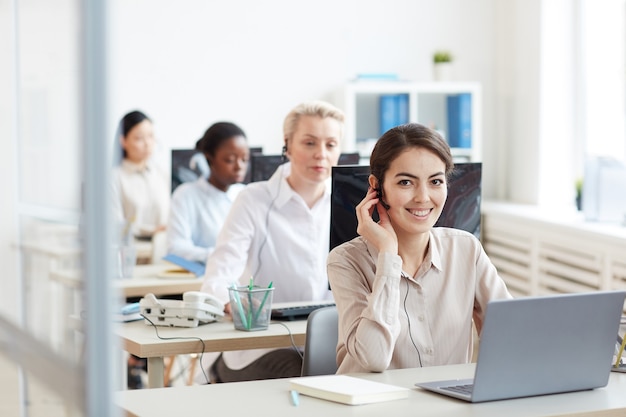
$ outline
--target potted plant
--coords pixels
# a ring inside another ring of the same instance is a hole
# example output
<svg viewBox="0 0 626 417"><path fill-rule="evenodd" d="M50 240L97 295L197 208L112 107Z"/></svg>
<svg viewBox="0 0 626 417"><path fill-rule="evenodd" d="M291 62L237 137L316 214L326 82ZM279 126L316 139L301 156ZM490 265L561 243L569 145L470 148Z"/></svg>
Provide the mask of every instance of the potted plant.
<svg viewBox="0 0 626 417"><path fill-rule="evenodd" d="M578 211L582 211L582 200L583 184L583 180L582 178L578 178L575 183L576 197L576 206Z"/></svg>
<svg viewBox="0 0 626 417"><path fill-rule="evenodd" d="M451 66L453 58L450 52L446 50L439 50L434 53L433 57L434 69L434 77L435 81L446 81L450 79Z"/></svg>

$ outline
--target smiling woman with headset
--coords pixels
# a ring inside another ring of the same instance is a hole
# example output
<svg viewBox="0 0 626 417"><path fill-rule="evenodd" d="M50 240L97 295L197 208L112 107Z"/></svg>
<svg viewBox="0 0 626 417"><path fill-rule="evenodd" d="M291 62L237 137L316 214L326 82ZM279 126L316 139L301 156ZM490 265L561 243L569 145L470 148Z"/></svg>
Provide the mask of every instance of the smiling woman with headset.
<svg viewBox="0 0 626 417"><path fill-rule="evenodd" d="M328 258L328 274L339 316L338 373L357 372L380 372L391 369L463 363L471 362L472 354L472 319L480 333L487 303L491 299L512 297L474 234L460 230L434 226L442 211L447 198L448 179L454 168L449 146L436 131L415 123L390 128L377 142L370 157L369 191L356 208L358 237L333 249ZM377 223L371 218L375 209L381 220Z"/></svg>
<svg viewBox="0 0 626 417"><path fill-rule="evenodd" d="M326 263L329 247L330 223L330 178L332 166L337 165L340 154L340 141L343 133L344 114L338 109L324 101L303 102L288 113L284 122L284 143L283 154L290 161L280 166L269 180L252 183L240 192L233 204L218 238L214 251L208 258L202 291L212 294L226 304L225 312L230 313L228 287L233 283L246 286L252 276L256 285L266 287L273 282L273 302L312 301L333 299L328 287ZM294 349L252 350L223 353L211 368L212 380L223 382L299 376L302 364L300 353Z"/></svg>

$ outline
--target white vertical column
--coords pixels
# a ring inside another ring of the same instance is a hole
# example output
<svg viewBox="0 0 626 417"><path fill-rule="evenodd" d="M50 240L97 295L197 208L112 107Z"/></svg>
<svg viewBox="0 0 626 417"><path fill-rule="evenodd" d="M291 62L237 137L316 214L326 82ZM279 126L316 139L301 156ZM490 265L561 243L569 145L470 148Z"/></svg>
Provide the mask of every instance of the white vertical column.
<svg viewBox="0 0 626 417"><path fill-rule="evenodd" d="M119 348L112 332L111 310L113 304L111 248L109 244L112 234L109 191L110 159L106 157L110 141L106 134L108 101L107 38L108 8L105 0L85 0L82 4L82 30L84 38L82 51L83 77L82 83L83 119L84 123L82 127L84 141L83 158L84 184L83 188L84 240L84 274L86 281L86 348L86 416L115 416L117 412L112 400L115 387L113 374L116 367L112 366Z"/></svg>

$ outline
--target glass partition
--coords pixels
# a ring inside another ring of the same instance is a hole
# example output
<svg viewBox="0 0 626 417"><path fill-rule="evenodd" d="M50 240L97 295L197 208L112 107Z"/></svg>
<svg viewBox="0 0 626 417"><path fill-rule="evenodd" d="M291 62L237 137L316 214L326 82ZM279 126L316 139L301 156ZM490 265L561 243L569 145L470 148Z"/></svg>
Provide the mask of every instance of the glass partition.
<svg viewBox="0 0 626 417"><path fill-rule="evenodd" d="M103 1L64 0L51 2L31 0L0 1L0 54L3 63L0 67L0 136L3 147L0 157L0 193L3 197L0 219L0 262L3 266L2 287L0 294L0 371L9 383L3 390L16 393L15 401L0 408L12 415L97 415L108 416L115 415L111 402L112 390L121 387L120 366L112 366L117 351L108 318L112 295L108 277L111 269L108 228L107 197L110 140L105 144L106 129L101 129L106 116L106 49L105 44L106 10Z"/></svg>

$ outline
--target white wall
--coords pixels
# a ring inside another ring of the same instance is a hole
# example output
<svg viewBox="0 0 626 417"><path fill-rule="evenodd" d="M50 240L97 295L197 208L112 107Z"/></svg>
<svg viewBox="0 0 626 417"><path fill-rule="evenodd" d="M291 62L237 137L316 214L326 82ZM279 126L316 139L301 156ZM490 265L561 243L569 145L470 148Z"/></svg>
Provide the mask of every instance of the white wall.
<svg viewBox="0 0 626 417"><path fill-rule="evenodd" d="M455 55L455 80L479 80L484 86L484 184L486 197L495 194L495 180L505 174L496 170L494 149L502 139L494 137L493 103L494 21L494 0L478 0L470 2L462 0L366 0L299 2L284 0L239 0L227 1L188 0L180 2L165 0L117 0L111 3L112 36L109 50L111 55L111 139L118 119L130 109L140 108L153 118L157 135L161 140L161 160L169 165L169 148L191 148L210 124L221 119L233 121L246 131L250 144L264 146L265 153L278 153L282 144L282 121L288 110L299 102L310 99L331 99L336 89L359 73L374 72L396 72L403 80L432 81L432 52L445 47Z"/></svg>
<svg viewBox="0 0 626 417"><path fill-rule="evenodd" d="M487 112L485 118L494 118L498 124L493 143L497 143L497 167L494 171L505 176L498 183L497 196L519 202L535 202L537 198L538 165L539 133L538 119L539 101L540 0L512 0L501 2L496 2L497 14L495 33L497 32L495 54L496 94L494 111L490 116Z"/></svg>
<svg viewBox="0 0 626 417"><path fill-rule="evenodd" d="M575 16L576 2L569 0L550 0L541 3L541 18L540 79L539 90L540 104L538 108L539 132L540 143L538 149L538 177L536 202L542 205L572 204L575 200L575 180L577 176L574 163L577 144L582 138L577 135L576 88L577 80L576 52L574 46L576 37Z"/></svg>

